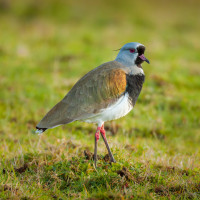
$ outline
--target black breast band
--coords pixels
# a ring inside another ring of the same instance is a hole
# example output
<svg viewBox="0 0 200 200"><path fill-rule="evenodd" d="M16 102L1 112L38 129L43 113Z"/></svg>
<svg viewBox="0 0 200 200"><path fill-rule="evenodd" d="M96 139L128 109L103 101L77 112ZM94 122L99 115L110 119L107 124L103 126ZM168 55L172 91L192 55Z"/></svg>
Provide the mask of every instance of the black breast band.
<svg viewBox="0 0 200 200"><path fill-rule="evenodd" d="M144 74L130 75L127 74L126 77L127 85L126 92L128 92L130 100L133 106L134 106L141 91L143 84L145 80L145 76Z"/></svg>

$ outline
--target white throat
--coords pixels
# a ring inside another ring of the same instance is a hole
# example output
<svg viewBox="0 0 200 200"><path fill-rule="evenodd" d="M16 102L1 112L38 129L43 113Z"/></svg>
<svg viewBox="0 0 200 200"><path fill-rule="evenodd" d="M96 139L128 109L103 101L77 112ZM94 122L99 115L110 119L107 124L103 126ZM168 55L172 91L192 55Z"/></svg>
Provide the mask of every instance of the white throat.
<svg viewBox="0 0 200 200"><path fill-rule="evenodd" d="M130 74L137 75L144 75L144 72L142 68L135 65L130 67L131 69L131 70Z"/></svg>

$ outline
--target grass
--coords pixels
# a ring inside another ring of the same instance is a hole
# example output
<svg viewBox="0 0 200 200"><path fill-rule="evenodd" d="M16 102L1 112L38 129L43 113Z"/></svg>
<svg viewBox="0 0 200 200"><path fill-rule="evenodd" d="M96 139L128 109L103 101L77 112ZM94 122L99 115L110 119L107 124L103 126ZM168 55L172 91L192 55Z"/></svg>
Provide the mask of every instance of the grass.
<svg viewBox="0 0 200 200"><path fill-rule="evenodd" d="M183 2L173 2L147 1L109 1L90 1L77 3L70 1L25 1L16 2L0 1L0 95L0 199L88 199L92 200L107 199L200 199L200 92L200 65L200 52L199 1ZM33 134L35 126L50 108L63 98L77 80L90 70L104 62L113 60L118 52L112 50L120 48L125 42L136 41L143 43L147 47L146 55L152 65L142 64L146 75L146 79L142 92L134 109L129 115L113 122L106 123L107 136L117 163L111 165L107 159L105 146L101 138L98 145L99 162L97 170L94 169L91 152L93 153L95 125L77 122L50 130L41 136Z"/></svg>

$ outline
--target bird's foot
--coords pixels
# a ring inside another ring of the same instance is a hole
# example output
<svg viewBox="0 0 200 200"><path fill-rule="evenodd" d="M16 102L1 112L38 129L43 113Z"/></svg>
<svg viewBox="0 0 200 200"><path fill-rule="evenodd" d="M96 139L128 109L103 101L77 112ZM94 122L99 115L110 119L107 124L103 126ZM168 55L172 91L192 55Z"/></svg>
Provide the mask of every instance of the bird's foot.
<svg viewBox="0 0 200 200"><path fill-rule="evenodd" d="M115 159L113 158L111 158L110 160L111 164L112 162L115 163L116 163Z"/></svg>

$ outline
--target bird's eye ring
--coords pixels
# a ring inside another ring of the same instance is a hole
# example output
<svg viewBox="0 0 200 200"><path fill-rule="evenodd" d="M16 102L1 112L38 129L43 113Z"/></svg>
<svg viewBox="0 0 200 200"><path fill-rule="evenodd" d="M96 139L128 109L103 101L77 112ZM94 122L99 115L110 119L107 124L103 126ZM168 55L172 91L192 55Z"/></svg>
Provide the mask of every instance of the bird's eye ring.
<svg viewBox="0 0 200 200"><path fill-rule="evenodd" d="M135 49L129 49L130 53L134 53L135 51Z"/></svg>

